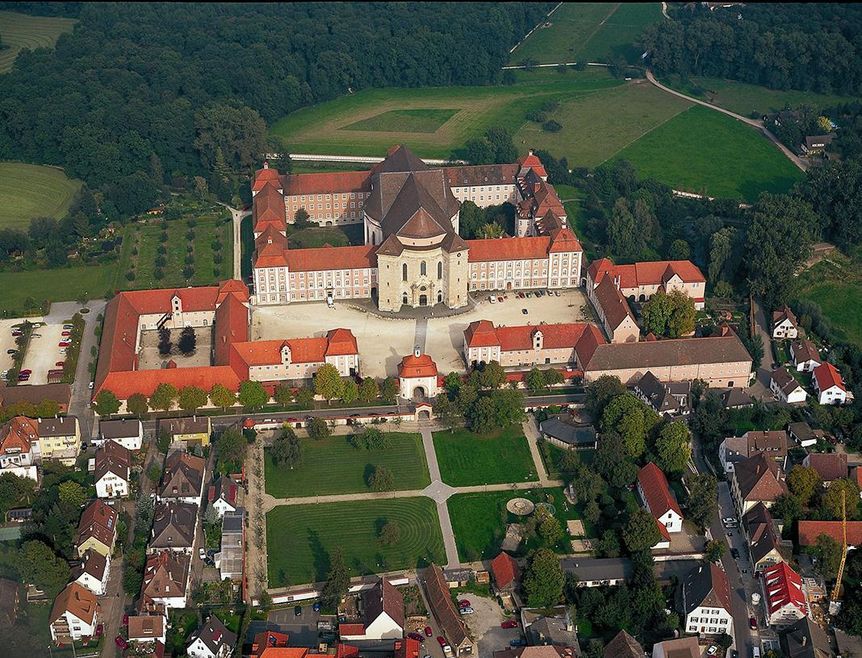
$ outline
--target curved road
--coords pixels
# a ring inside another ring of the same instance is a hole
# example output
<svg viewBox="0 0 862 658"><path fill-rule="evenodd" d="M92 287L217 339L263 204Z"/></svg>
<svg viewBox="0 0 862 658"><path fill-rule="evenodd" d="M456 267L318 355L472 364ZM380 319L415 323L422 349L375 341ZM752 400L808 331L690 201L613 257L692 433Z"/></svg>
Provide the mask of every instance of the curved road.
<svg viewBox="0 0 862 658"><path fill-rule="evenodd" d="M646 73L647 80L659 89L663 91L688 101L722 113L748 125L758 129L779 148L786 157L803 172L808 169L808 165L806 164L783 144L778 139L773 133L766 128L762 121L748 118L721 107L692 97L672 89L658 82L651 70L647 68Z"/></svg>

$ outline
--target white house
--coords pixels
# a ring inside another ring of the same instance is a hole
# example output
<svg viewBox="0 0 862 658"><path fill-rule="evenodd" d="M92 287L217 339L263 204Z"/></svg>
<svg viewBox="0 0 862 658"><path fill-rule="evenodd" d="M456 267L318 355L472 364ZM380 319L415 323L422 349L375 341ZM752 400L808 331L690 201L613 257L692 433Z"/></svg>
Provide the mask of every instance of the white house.
<svg viewBox="0 0 862 658"><path fill-rule="evenodd" d="M813 369L813 382L817 395L819 404L844 404L847 399L847 390L840 373L831 363L825 362Z"/></svg>
<svg viewBox="0 0 862 658"><path fill-rule="evenodd" d="M236 482L225 476L221 476L213 484L209 486L208 495L208 502L216 511L219 518L222 518L226 512L235 512L237 508L237 497L239 488Z"/></svg>
<svg viewBox="0 0 862 658"><path fill-rule="evenodd" d="M683 517L678 503L671 492L665 475L654 463L650 462L638 471L637 484L638 492L646 508L655 518L663 538L653 549L669 548L670 543L669 533L678 533L682 531L682 525Z"/></svg>
<svg viewBox="0 0 862 658"><path fill-rule="evenodd" d="M110 562L107 557L91 549L86 551L81 559L81 564L72 571L72 575L73 581L81 585L97 596L102 596L105 594L110 571Z"/></svg>
<svg viewBox="0 0 862 658"><path fill-rule="evenodd" d="M226 658L232 653L236 640L236 635L227 630L223 623L217 617L211 616L202 627L192 633L186 652L191 658Z"/></svg>
<svg viewBox="0 0 862 658"><path fill-rule="evenodd" d="M98 446L109 440L115 441L130 451L135 451L141 449L143 438L143 427L140 420L124 419L119 420L100 420L98 438L93 439L93 443Z"/></svg>
<svg viewBox="0 0 862 658"><path fill-rule="evenodd" d="M807 393L799 383L793 377L786 368L782 366L773 371L770 381L770 389L774 395L779 401L790 404L804 403L807 397Z"/></svg>
<svg viewBox="0 0 862 658"><path fill-rule="evenodd" d="M730 586L726 574L721 567L713 563L699 565L687 574L680 586L680 595L678 599L680 611L685 617L684 632L702 636L717 636L724 633L733 636L733 618L731 612L731 601Z"/></svg>
<svg viewBox="0 0 862 658"><path fill-rule="evenodd" d="M36 464L36 453L38 449L38 428L37 421L22 416L18 416L11 419L0 428L0 474L7 473L38 481L38 476Z"/></svg>
<svg viewBox="0 0 862 658"><path fill-rule="evenodd" d="M101 614L96 595L76 582L70 582L56 598L49 618L51 637L54 642L66 644L86 638L94 637L97 626L101 623Z"/></svg>
<svg viewBox="0 0 862 658"><path fill-rule="evenodd" d="M369 640L400 639L404 635L404 604L402 595L394 586L385 579L381 579L375 586L363 592L361 596L361 620L339 624L339 634L341 639L346 641Z"/></svg>
<svg viewBox="0 0 862 658"><path fill-rule="evenodd" d="M811 372L816 367L822 363L823 361L816 347L810 340L804 339L798 339L791 342L790 351L793 362L798 372Z"/></svg>
<svg viewBox="0 0 862 658"><path fill-rule="evenodd" d="M105 442L97 449L95 459L95 471L94 475L97 497L102 498L123 498L129 495L129 487L131 454L128 449L112 439Z"/></svg>
<svg viewBox="0 0 862 658"><path fill-rule="evenodd" d="M797 319L789 307L785 306L781 309L773 312L772 319L772 337L775 339L795 339L798 335L798 328Z"/></svg>
<svg viewBox="0 0 862 658"><path fill-rule="evenodd" d="M438 372L436 364L428 354L421 354L421 350L417 347L412 355L404 356L398 368L400 395L404 399L417 401L436 397L438 390Z"/></svg>

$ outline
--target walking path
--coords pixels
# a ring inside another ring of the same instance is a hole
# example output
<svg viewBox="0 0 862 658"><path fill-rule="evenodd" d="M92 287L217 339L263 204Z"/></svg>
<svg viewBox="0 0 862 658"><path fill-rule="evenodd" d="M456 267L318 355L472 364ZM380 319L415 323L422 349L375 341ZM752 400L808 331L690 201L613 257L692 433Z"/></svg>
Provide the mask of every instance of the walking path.
<svg viewBox="0 0 862 658"><path fill-rule="evenodd" d="M251 214L251 210L236 209L224 203L218 203L230 211L232 217L233 231L233 279L242 280L242 271L241 264L242 250L241 229L242 219L246 216Z"/></svg>

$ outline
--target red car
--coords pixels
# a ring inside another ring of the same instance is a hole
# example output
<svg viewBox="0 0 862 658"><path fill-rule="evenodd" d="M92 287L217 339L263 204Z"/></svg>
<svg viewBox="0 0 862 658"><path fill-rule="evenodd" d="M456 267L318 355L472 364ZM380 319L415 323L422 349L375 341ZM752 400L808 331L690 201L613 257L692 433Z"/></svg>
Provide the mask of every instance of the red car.
<svg viewBox="0 0 862 658"><path fill-rule="evenodd" d="M749 623L750 629L754 630L758 630L758 626L756 618L753 616L749 618Z"/></svg>
<svg viewBox="0 0 862 658"><path fill-rule="evenodd" d="M431 637L433 633L432 629L429 625L424 628L424 632L427 637Z"/></svg>
<svg viewBox="0 0 862 658"><path fill-rule="evenodd" d="M466 599L462 599L464 600L459 600L459 606L460 608L471 607L471 602Z"/></svg>
<svg viewBox="0 0 862 658"><path fill-rule="evenodd" d="M128 626L129 616L128 614L124 614L122 620L122 625L124 626Z"/></svg>
<svg viewBox="0 0 862 658"><path fill-rule="evenodd" d="M63 367L65 363L64 361L59 361L55 363L55 367Z"/></svg>
<svg viewBox="0 0 862 658"><path fill-rule="evenodd" d="M411 632L412 633L408 633L407 637L421 643L422 642L423 642L425 638L419 633Z"/></svg>
<svg viewBox="0 0 862 658"><path fill-rule="evenodd" d="M512 619L513 620L507 620L501 623L501 628L508 629L518 628L518 623L516 620Z"/></svg>
<svg viewBox="0 0 862 658"><path fill-rule="evenodd" d="M436 640L441 645L439 646L443 647L447 645L447 643L446 639L442 636L437 636Z"/></svg>
<svg viewBox="0 0 862 658"><path fill-rule="evenodd" d="M71 336L71 332L69 331L63 331L61 334L61 336L66 337Z"/></svg>
<svg viewBox="0 0 862 658"><path fill-rule="evenodd" d="M65 341L60 341L57 346L62 348L65 347L68 347L72 344L68 341L64 340Z"/></svg>
<svg viewBox="0 0 862 658"><path fill-rule="evenodd" d="M20 373L21 374L28 375L32 374L32 370L30 369L24 369L19 371Z"/></svg>
<svg viewBox="0 0 862 658"><path fill-rule="evenodd" d="M121 636L119 635L114 640L116 645L122 649L126 650L129 646L129 642Z"/></svg>

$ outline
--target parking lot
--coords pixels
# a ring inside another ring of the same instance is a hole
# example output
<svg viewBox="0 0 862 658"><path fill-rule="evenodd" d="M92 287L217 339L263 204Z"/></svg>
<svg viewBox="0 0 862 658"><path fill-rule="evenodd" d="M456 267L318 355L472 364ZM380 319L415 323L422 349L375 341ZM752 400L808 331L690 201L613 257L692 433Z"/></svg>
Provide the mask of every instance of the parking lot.
<svg viewBox="0 0 862 658"><path fill-rule="evenodd" d="M267 619L268 627L277 626L279 631L289 634L291 646L296 646L316 648L320 641L317 627L320 617L320 613L314 611L309 601L307 605L301 605L301 615L296 616L294 606L270 611Z"/></svg>
<svg viewBox="0 0 862 658"><path fill-rule="evenodd" d="M63 323L53 323L35 327L22 365L22 370L31 370L32 374L27 382L21 383L34 384L48 384L48 371L59 368L55 363L65 360L64 350L57 345L62 340Z"/></svg>
<svg viewBox="0 0 862 658"><path fill-rule="evenodd" d="M11 349L19 349L12 334L13 326L23 321L19 319L9 319L7 320L0 320L0 372L5 372L11 368L13 364L13 355L7 354L7 351Z"/></svg>

